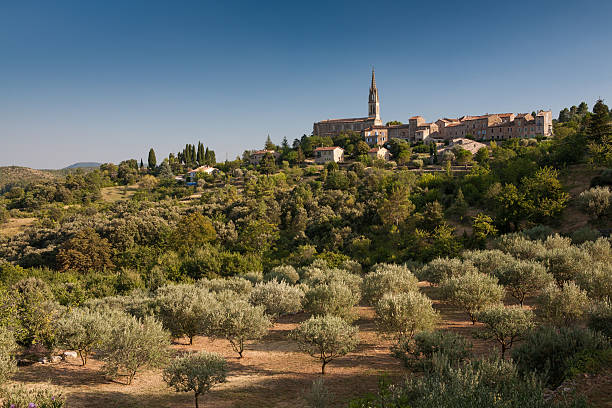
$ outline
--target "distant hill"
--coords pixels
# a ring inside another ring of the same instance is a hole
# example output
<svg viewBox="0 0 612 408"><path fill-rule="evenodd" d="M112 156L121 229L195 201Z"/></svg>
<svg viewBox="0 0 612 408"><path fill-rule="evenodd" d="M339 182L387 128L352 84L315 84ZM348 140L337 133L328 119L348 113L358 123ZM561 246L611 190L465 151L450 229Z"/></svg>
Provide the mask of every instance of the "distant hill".
<svg viewBox="0 0 612 408"><path fill-rule="evenodd" d="M85 168L96 168L100 167L101 163L93 162L78 162L64 168L66 169Z"/></svg>
<svg viewBox="0 0 612 408"><path fill-rule="evenodd" d="M32 182L39 181L52 180L56 178L56 175L48 171L16 166L9 166L5 167L0 167L0 192L2 192L7 185L25 185Z"/></svg>

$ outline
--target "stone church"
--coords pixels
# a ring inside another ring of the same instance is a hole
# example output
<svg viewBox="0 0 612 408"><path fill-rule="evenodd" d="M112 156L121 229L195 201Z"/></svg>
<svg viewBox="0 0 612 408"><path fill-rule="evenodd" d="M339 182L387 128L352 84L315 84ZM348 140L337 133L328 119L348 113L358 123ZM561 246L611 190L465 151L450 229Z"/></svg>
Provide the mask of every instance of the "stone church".
<svg viewBox="0 0 612 408"><path fill-rule="evenodd" d="M335 136L343 133L354 132L361 133L366 129L383 125L380 116L380 103L378 91L376 84L374 69L372 75L368 101L368 117L341 119L330 119L314 123L313 128L313 135L322 136Z"/></svg>

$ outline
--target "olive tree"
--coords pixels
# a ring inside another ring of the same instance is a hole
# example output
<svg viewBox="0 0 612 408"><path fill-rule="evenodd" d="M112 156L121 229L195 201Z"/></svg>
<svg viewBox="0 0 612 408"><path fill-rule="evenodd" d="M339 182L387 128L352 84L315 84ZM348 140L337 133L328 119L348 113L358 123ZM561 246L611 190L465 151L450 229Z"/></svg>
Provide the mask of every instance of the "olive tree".
<svg viewBox="0 0 612 408"><path fill-rule="evenodd" d="M251 304L264 306L266 314L275 317L284 315L297 313L302 310L302 300L304 297L304 292L298 287L290 285L286 282L273 280L265 283L256 284L250 295Z"/></svg>
<svg viewBox="0 0 612 408"><path fill-rule="evenodd" d="M147 316L141 319L122 314L109 315L109 324L111 328L101 347L101 355L104 362L104 372L112 378L124 374L127 378L127 385L131 383L138 370L145 368L161 367L166 362L168 355L168 347L170 343L170 335L163 327L161 323L151 316Z"/></svg>
<svg viewBox="0 0 612 408"><path fill-rule="evenodd" d="M291 284L296 284L300 277L298 273L294 267L290 265L281 265L274 268L269 272L264 275L264 281L269 281L273 280L284 281Z"/></svg>
<svg viewBox="0 0 612 408"><path fill-rule="evenodd" d="M350 287L340 282L333 282L329 284L319 284L307 291L305 297L304 310L316 316L329 315L338 316L348 321L355 320L355 315L353 308L359 300L360 296L350 289Z"/></svg>
<svg viewBox="0 0 612 408"><path fill-rule="evenodd" d="M420 272L420 278L426 280L435 285L439 284L446 279L451 277L464 275L468 273L477 272L477 270L470 260L463 261L457 258L436 258L423 267Z"/></svg>
<svg viewBox="0 0 612 408"><path fill-rule="evenodd" d="M439 319L439 314L433 309L431 300L425 295L417 291L411 291L403 293L385 295L376 305L376 320L378 331L394 339L399 345L402 341L411 340L416 332L433 329Z"/></svg>
<svg viewBox="0 0 612 408"><path fill-rule="evenodd" d="M155 300L159 311L159 316L165 328L170 331L174 338L179 338L186 335L189 339L189 344L193 344L193 338L198 335L210 334L212 328L211 326L210 315L215 309L217 302L213 295L208 292L208 290L191 285L171 285L159 288L156 294Z"/></svg>
<svg viewBox="0 0 612 408"><path fill-rule="evenodd" d="M18 330L16 336L18 343L27 346L34 344L43 344L49 348L53 346L54 338L55 334L52 322L57 314L57 309L56 305L53 301L53 295L49 287L45 282L38 278L30 277L19 281L11 287L19 324Z"/></svg>
<svg viewBox="0 0 612 408"><path fill-rule="evenodd" d="M545 287L537 300L538 304L537 312L543 320L556 325L569 325L581 319L586 312L590 304L587 293L579 288L574 282L565 282L561 288L553 283Z"/></svg>
<svg viewBox="0 0 612 408"><path fill-rule="evenodd" d="M497 278L478 272L472 272L461 276L451 277L442 282L441 287L443 297L455 306L460 308L467 312L473 324L475 323L475 313L478 311L487 307L501 302L505 292L503 287L497 283Z"/></svg>
<svg viewBox="0 0 612 408"><path fill-rule="evenodd" d="M494 249L490 250L471 250L462 252L462 257L466 260L471 261L479 271L490 275L494 275L497 269L508 264L512 263L516 260L512 255L505 253L498 249Z"/></svg>
<svg viewBox="0 0 612 408"><path fill-rule="evenodd" d="M534 261L516 260L513 262L507 263L501 266L496 270L496 274L501 284L505 286L509 293L523 306L526 296L534 293L540 290L550 283L554 281L554 277L549 273L543 265Z"/></svg>
<svg viewBox="0 0 612 408"><path fill-rule="evenodd" d="M358 330L341 318L337 316L326 315L328 316L313 316L308 320L301 324L291 333L291 337L296 340L301 351L305 352L321 361L321 373L325 375L325 367L329 362L354 350L358 342Z"/></svg>
<svg viewBox="0 0 612 408"><path fill-rule="evenodd" d="M12 373L15 372L17 367L14 355L17 350L17 345L13 333L7 328L0 326L0 387L7 381Z"/></svg>
<svg viewBox="0 0 612 408"><path fill-rule="evenodd" d="M418 289L418 280L405 265L383 264L377 264L372 269L363 279L362 289L363 297L370 305L374 305L386 294L395 294L404 292L413 291Z"/></svg>
<svg viewBox="0 0 612 408"><path fill-rule="evenodd" d="M207 392L215 385L226 381L227 371L227 363L224 357L216 353L203 352L191 354L181 357L176 358L163 370L163 379L169 386L174 388L178 392L194 392L195 407L199 408L198 397Z"/></svg>
<svg viewBox="0 0 612 408"><path fill-rule="evenodd" d="M83 367L86 365L88 357L93 350L101 346L108 331L108 317L99 312L93 311L86 308L76 308L66 312L62 317L58 319L55 323L57 335L57 344L67 349L77 351L81 359Z"/></svg>
<svg viewBox="0 0 612 408"><path fill-rule="evenodd" d="M501 358L503 359L507 350L513 346L514 342L520 339L527 331L533 327L533 312L530 310L526 310L520 307L509 307L499 304L477 312L476 319L484 324L481 331L476 336L487 339L494 339L500 344L501 350Z"/></svg>
<svg viewBox="0 0 612 408"><path fill-rule="evenodd" d="M610 210L610 206L612 202L612 192L608 186L598 186L582 192L579 196L578 202L584 212L595 218L597 218L605 214Z"/></svg>
<svg viewBox="0 0 612 408"><path fill-rule="evenodd" d="M261 305L257 306L253 306L245 299L230 297L221 301L216 315L214 326L214 332L215 336L226 339L230 342L233 350L242 358L246 341L261 339L267 332L271 325L271 320L265 313L265 306Z"/></svg>

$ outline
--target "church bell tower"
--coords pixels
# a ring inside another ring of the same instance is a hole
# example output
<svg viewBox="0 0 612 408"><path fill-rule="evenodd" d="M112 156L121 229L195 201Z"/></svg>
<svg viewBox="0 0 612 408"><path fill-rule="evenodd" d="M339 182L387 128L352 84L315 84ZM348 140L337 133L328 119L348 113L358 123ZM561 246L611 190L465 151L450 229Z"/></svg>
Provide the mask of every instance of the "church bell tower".
<svg viewBox="0 0 612 408"><path fill-rule="evenodd" d="M380 107L378 91L376 85L374 68L372 70L371 86L369 91L368 112L368 117L374 117L375 119L374 125L381 125L382 123L380 117Z"/></svg>

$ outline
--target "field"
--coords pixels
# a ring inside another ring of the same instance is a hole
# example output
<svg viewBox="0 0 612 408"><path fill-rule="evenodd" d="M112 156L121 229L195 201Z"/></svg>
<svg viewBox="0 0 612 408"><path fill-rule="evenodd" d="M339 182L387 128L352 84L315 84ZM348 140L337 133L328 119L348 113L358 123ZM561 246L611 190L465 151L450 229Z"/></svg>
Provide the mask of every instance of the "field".
<svg viewBox="0 0 612 408"><path fill-rule="evenodd" d="M209 394L201 398L202 406L220 408L262 408L267 407L284 408L304 406L302 395L319 375L320 365L311 357L298 351L295 343L288 339L288 333L307 317L304 313L283 318L277 322L262 341L248 346L244 358L239 359L225 340L198 337L190 347L185 339L171 346L176 352L202 350L219 352L227 358L230 371L228 382L217 387ZM80 359L69 359L68 361L52 364L36 364L21 368L14 380L34 386L49 383L62 387L67 397L69 407L192 407L192 394L179 394L168 388L163 381L159 369L139 373L131 385L124 385L121 378L111 382L98 371L102 363L92 359L85 368L80 366ZM405 375L411 375L389 352L390 341L379 338L375 330L374 312L371 307L358 307L359 319L356 323L359 327L361 343L355 351L330 363L325 378L326 384L335 396L334 407L343 407L352 397L376 390L379 378L384 374L391 380L398 381ZM463 312L438 301L437 290L424 282L419 285L432 298L442 317L440 327L458 332L470 338L473 327ZM597 407L612 407L608 397L612 391L612 376L604 375L584 381L578 386ZM498 353L496 343L473 339L475 355Z"/></svg>

